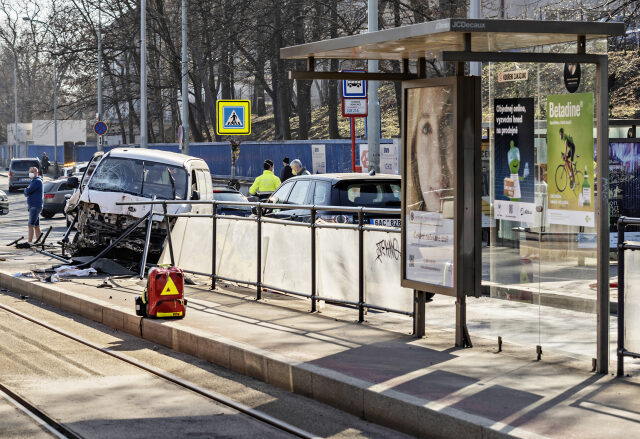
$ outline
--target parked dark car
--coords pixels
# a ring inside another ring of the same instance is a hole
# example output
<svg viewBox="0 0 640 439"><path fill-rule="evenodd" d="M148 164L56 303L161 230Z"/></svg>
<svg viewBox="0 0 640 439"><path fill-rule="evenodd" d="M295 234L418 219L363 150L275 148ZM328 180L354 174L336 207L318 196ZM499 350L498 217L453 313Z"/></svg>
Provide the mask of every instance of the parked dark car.
<svg viewBox="0 0 640 439"><path fill-rule="evenodd" d="M44 182L43 188L44 200L43 209L41 213L42 217L47 218L51 218L58 213L64 214L64 210L67 199L66 195L71 195L73 192L73 188L69 186L66 179L62 179L60 180Z"/></svg>
<svg viewBox="0 0 640 439"><path fill-rule="evenodd" d="M0 215L5 215L9 213L9 202L8 197L4 191L0 190Z"/></svg>
<svg viewBox="0 0 640 439"><path fill-rule="evenodd" d="M268 203L300 205L361 207L399 209L401 205L401 176L383 174L373 175L352 173L344 174L320 174L296 177L289 179L278 188L269 199ZM310 222L310 211L301 209L267 209L264 215L280 219L306 222ZM329 222L342 223L358 223L358 214L335 211L318 211L317 219ZM365 214L363 220L367 223L381 226L400 227L401 223L400 214Z"/></svg>
<svg viewBox="0 0 640 439"><path fill-rule="evenodd" d="M248 202L247 198L237 190L235 188L224 186L213 186L213 199L219 201L242 202ZM223 215L250 216L252 212L250 206L218 205L216 214Z"/></svg>
<svg viewBox="0 0 640 439"><path fill-rule="evenodd" d="M8 189L10 193L17 189L28 187L31 181L29 177L29 170L32 166L38 168L40 176L42 172L40 161L38 158L15 158L11 160L9 168L9 180Z"/></svg>

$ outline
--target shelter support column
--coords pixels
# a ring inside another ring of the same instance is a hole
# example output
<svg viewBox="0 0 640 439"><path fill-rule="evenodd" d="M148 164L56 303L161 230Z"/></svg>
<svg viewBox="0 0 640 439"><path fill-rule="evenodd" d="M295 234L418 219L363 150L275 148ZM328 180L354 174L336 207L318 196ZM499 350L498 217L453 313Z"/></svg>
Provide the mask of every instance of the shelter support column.
<svg viewBox="0 0 640 439"><path fill-rule="evenodd" d="M597 94L596 112L597 124L597 195L596 213L597 235L597 352L597 373L608 374L609 354L610 283L609 264L609 206L608 202L609 186L609 163L608 118L608 56L602 55L596 64Z"/></svg>

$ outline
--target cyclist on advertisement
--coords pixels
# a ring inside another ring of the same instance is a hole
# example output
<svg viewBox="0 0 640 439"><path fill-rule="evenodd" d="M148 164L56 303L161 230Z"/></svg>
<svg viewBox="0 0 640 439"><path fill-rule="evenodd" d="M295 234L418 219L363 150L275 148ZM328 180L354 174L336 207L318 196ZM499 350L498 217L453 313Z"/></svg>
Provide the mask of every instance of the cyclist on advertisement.
<svg viewBox="0 0 640 439"><path fill-rule="evenodd" d="M571 166L569 166L570 174L573 179L573 165L575 154L575 150L576 148L572 137L564 133L564 128L559 128L560 139L564 141L565 147L564 159L570 162Z"/></svg>

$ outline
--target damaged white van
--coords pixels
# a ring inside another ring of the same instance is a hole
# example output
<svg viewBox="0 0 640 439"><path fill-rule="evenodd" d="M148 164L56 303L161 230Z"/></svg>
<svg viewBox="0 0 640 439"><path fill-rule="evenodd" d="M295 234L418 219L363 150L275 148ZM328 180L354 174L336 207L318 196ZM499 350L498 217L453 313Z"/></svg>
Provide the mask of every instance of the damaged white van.
<svg viewBox="0 0 640 439"><path fill-rule="evenodd" d="M119 202L152 200L154 196L159 200L213 200L213 191L210 171L205 161L196 157L150 149L128 148L117 148L105 153L96 153L81 180L70 178L68 182L79 189L68 202L65 211L77 214L77 232L69 249L76 255L94 254L105 248L130 226L149 212L150 206L129 206L115 204ZM146 229L144 221L136 230L114 248L113 257L132 258L142 254L144 248ZM161 253L166 236L166 229L160 215L154 215L149 252L149 262L155 262ZM211 206L201 205L175 204L168 206L168 213L211 213ZM161 213L163 209L158 205L154 211Z"/></svg>

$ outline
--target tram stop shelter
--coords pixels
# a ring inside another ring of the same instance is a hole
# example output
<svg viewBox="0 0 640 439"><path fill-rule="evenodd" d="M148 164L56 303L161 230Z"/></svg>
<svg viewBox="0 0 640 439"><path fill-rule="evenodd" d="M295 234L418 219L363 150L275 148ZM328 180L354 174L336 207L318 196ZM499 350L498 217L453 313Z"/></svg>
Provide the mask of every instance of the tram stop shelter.
<svg viewBox="0 0 640 439"><path fill-rule="evenodd" d="M538 307L540 325L527 331L537 331L539 356L543 340L553 340L545 323L548 307L543 298L554 295L553 286L587 279L594 285L593 335L597 372L608 373L609 356L610 270L608 98L608 71L607 38L624 35L623 23L464 19L451 18L300 45L281 49L281 59L306 60L307 71L290 71L291 80L347 80L402 81L402 119L400 123L403 142L402 169L402 285L413 289L456 297L456 346L471 346L467 328L467 297L503 299ZM385 66L389 72L363 72L321 71L316 67L321 59L349 60L344 67L353 70L368 60L395 61ZM481 77L469 75L466 62L481 62ZM571 290L562 299L571 302Z"/></svg>

